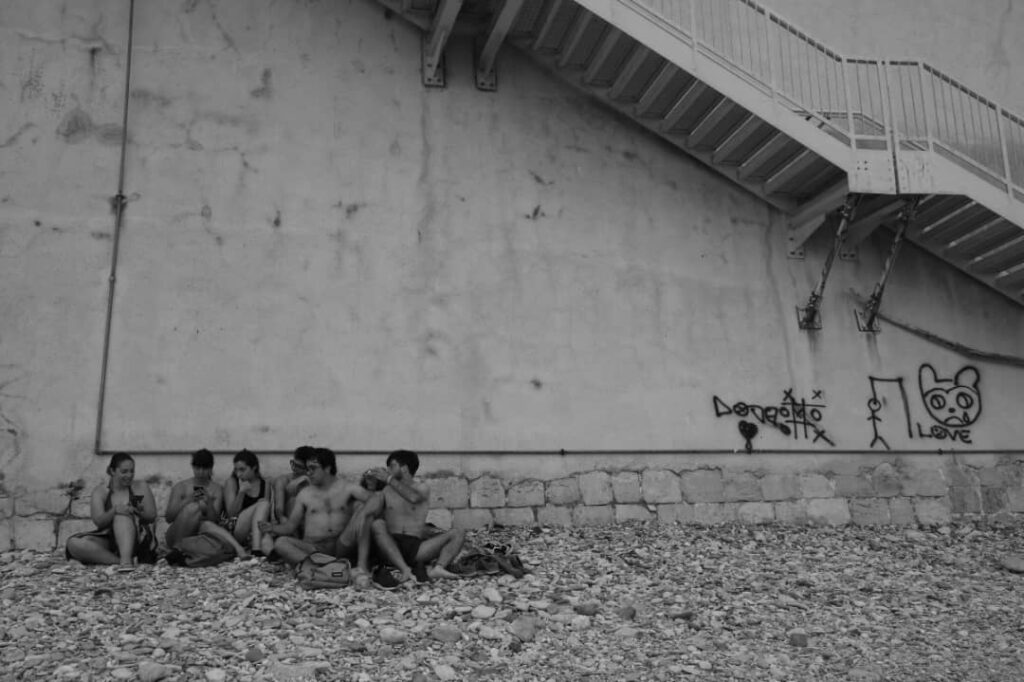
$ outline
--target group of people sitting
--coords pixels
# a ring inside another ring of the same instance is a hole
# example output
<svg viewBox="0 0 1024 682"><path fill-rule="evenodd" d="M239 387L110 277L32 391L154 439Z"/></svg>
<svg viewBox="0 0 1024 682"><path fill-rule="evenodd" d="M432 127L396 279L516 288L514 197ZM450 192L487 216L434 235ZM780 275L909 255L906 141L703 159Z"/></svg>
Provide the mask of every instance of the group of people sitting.
<svg viewBox="0 0 1024 682"><path fill-rule="evenodd" d="M199 534L211 535L233 549L238 557L263 556L296 566L315 552L354 562L352 576L355 587L370 587L370 558L393 567L398 584L413 584L418 580L458 577L447 569L462 548L465 533L458 529L442 531L426 523L430 497L430 487L415 477L419 467L419 455L405 449L389 453L385 467L370 469L357 484L338 476L336 454L329 449L303 446L296 449L290 463L291 471L268 482L261 474L257 456L246 449L235 454L232 473L223 486L212 480L214 457L206 448L191 454L192 477L173 485L166 507L166 547L172 551L185 538ZM89 564L117 565L121 571L132 571L136 562L151 563L158 559L158 543L151 529L158 515L153 494L147 482L135 479L135 462L128 453L116 453L108 465L109 482L96 486L91 497L91 516L97 529L69 537L65 556Z"/></svg>

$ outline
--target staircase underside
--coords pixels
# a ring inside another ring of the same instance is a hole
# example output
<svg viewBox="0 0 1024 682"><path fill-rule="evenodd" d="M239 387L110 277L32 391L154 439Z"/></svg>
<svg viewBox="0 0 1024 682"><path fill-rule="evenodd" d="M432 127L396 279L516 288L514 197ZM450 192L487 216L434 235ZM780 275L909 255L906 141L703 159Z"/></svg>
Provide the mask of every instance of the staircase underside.
<svg viewBox="0 0 1024 682"><path fill-rule="evenodd" d="M775 95L767 97L759 83L710 52L705 64L698 40L678 34L679 47L655 27L642 41L635 38L645 12L622 12L616 26L583 5L611 14L615 0L378 0L424 30L425 81L450 34L475 38L478 85L485 90L494 84L494 57L501 43L514 45L570 86L590 94L790 216L789 246L791 255L802 255L802 245L818 228L836 226L838 210L850 192L863 196L850 225L845 247L852 249L879 227L892 227L907 199L921 199L905 236L908 240L1024 306L1024 191L963 160L961 152L931 139L900 139L897 167L881 133L882 124L867 115L804 109ZM1024 137L1020 156L1024 168Z"/></svg>

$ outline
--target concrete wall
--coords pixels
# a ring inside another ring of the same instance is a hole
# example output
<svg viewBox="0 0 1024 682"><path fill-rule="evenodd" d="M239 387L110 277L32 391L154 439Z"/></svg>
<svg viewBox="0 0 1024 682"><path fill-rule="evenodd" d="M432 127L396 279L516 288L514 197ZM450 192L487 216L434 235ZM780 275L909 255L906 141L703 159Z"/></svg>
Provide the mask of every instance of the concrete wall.
<svg viewBox="0 0 1024 682"><path fill-rule="evenodd" d="M137 1L124 185L127 207L120 246L103 433L104 450L131 450L162 501L171 480L188 474L185 452L197 449L282 451L308 441L344 451L343 471L355 473L397 446L439 452L423 459L438 488L434 518L441 523L588 523L646 517L703 522L723 520L932 523L963 513L1006 519L1024 510L1019 464L1022 369L962 354L890 324L876 337L857 332L852 313L857 295L871 291L889 243L884 233L863 247L859 261L837 265L824 302L825 329L812 335L797 330L795 315L817 278L828 239L813 240L804 261L786 259L784 219L766 205L550 77L513 51L502 56L497 94L475 91L467 45L452 45L447 90L426 90L419 84L419 34L369 1L184 0L168 3ZM0 6L0 546L47 547L88 522L74 482L101 482L106 461L93 453L114 219L110 200L118 191L128 4L112 0L75 2L17 0ZM886 314L937 337L990 353L1014 355L1024 346L1022 309L926 255L908 247L891 280L884 307ZM928 387L947 398L975 401L961 426L926 402ZM758 428L747 456L740 421ZM266 455L265 470L282 471L284 455ZM226 475L231 455L220 455L217 471Z"/></svg>

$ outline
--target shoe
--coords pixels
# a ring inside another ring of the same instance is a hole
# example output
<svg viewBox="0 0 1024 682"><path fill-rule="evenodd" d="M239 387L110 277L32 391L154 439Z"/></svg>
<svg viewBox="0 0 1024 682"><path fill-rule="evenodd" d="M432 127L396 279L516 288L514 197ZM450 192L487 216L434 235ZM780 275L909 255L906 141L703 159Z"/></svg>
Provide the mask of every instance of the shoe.
<svg viewBox="0 0 1024 682"><path fill-rule="evenodd" d="M401 582L401 572L396 568L380 564L374 571L372 577L372 581L375 587L382 590L391 591L397 589Z"/></svg>

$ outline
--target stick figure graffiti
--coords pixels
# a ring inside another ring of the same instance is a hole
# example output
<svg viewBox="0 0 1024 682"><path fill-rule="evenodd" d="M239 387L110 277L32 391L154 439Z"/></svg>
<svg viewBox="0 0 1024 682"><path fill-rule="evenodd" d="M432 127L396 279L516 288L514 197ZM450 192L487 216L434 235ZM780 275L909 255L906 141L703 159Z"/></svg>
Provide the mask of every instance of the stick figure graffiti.
<svg viewBox="0 0 1024 682"><path fill-rule="evenodd" d="M880 444L886 449L892 449L883 433L885 423L895 424L897 429L900 422L905 423L908 439L913 437L909 406L902 378L882 378L869 376L871 395L867 404L870 414L867 420L872 423L873 437L869 447L873 448ZM884 414L890 415L891 419L883 419ZM898 434L888 433L890 437Z"/></svg>

